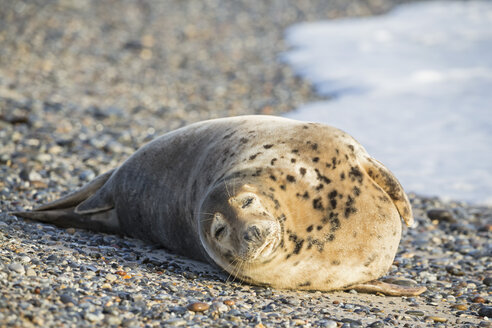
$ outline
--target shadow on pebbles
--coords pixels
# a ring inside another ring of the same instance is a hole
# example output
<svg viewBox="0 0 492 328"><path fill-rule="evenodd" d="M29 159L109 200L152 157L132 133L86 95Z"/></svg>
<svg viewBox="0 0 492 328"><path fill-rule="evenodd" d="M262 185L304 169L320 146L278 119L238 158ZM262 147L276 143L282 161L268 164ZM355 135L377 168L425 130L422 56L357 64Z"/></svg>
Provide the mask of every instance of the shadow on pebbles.
<svg viewBox="0 0 492 328"><path fill-rule="evenodd" d="M54 199L118 165L144 143L165 132L202 119L243 114L279 114L316 98L309 84L296 77L277 57L286 48L282 40L284 28L296 22L347 16L374 15L389 9L396 1L227 1L0 1L0 327L62 326L67 327L119 326L126 327L209 326L214 327L388 327L392 326L415 327L490 327L492 285L492 208L411 195L417 226L404 230L399 252L387 277L396 279L395 283L425 285L429 290L418 297L391 297L343 292L324 293L275 290L241 284L208 265L176 256L136 240L72 229L65 229L24 221L8 215L8 211L26 209Z"/></svg>

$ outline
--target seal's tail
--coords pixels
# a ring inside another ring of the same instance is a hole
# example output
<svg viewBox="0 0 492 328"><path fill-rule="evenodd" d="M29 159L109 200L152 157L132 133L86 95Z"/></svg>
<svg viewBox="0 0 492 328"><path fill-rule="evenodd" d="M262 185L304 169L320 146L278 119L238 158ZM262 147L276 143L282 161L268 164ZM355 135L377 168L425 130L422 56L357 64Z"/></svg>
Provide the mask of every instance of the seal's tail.
<svg viewBox="0 0 492 328"><path fill-rule="evenodd" d="M112 202L106 202L100 206L91 206L90 210L87 209L87 203L94 203L94 195L99 192L114 171L112 170L96 178L78 190L62 198L34 209L33 211L15 212L10 213L10 214L27 219L50 223L62 227L73 227L112 233L118 233L118 223L116 214L113 208Z"/></svg>
<svg viewBox="0 0 492 328"><path fill-rule="evenodd" d="M369 156L364 164L364 168L368 174L374 181L378 185L385 191L392 200L401 216L405 222L407 226L411 226L414 222L411 206L407 196L404 191L402 186L393 174L380 162L370 157Z"/></svg>

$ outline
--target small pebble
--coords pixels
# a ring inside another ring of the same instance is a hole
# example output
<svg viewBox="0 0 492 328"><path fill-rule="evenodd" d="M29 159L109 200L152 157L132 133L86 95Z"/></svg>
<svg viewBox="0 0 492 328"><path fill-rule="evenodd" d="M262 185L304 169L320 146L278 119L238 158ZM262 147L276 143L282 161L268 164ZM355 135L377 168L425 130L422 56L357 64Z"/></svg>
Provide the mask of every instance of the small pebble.
<svg viewBox="0 0 492 328"><path fill-rule="evenodd" d="M479 296L477 296L473 298L472 301L474 303L478 303L482 304L486 302L486 301L483 297Z"/></svg>
<svg viewBox="0 0 492 328"><path fill-rule="evenodd" d="M236 303L232 300L224 300L223 303L228 306L231 306L235 304Z"/></svg>
<svg viewBox="0 0 492 328"><path fill-rule="evenodd" d="M478 314L481 316L485 317L492 318L492 307L488 306L483 306L479 309Z"/></svg>
<svg viewBox="0 0 492 328"><path fill-rule="evenodd" d="M187 324L187 321L180 318L172 318L174 319L170 319L163 322L164 324L164 326L174 326L172 327L179 326L183 326Z"/></svg>
<svg viewBox="0 0 492 328"><path fill-rule="evenodd" d="M434 316L428 316L424 319L429 320L431 320L435 322L447 322L448 319L444 317Z"/></svg>
<svg viewBox="0 0 492 328"><path fill-rule="evenodd" d="M24 274L25 273L25 269L23 265L21 263L17 262L12 262L8 267L10 271L16 272L20 274Z"/></svg>
<svg viewBox="0 0 492 328"><path fill-rule="evenodd" d="M20 256L20 261L23 263L29 263L31 260L31 258L27 256L22 256L21 258Z"/></svg>
<svg viewBox="0 0 492 328"><path fill-rule="evenodd" d="M65 294L67 293L60 295L60 301L65 304L70 303L76 304L76 302L70 294Z"/></svg>
<svg viewBox="0 0 492 328"><path fill-rule="evenodd" d="M118 278L114 275L109 273L109 274L106 275L105 278L107 281L112 282L116 280Z"/></svg>
<svg viewBox="0 0 492 328"><path fill-rule="evenodd" d="M337 328L337 322L332 320L321 320L316 323L321 327L328 328Z"/></svg>
<svg viewBox="0 0 492 328"><path fill-rule="evenodd" d="M451 212L447 210L443 209L431 209L427 211L427 216L432 220L436 220L442 222L456 222L456 220Z"/></svg>
<svg viewBox="0 0 492 328"><path fill-rule="evenodd" d="M91 322L96 323L102 321L104 318L104 314L100 313L85 313L84 316L85 319Z"/></svg>
<svg viewBox="0 0 492 328"><path fill-rule="evenodd" d="M456 304L452 306L452 308L457 310L464 311L468 309L468 306L464 304Z"/></svg>
<svg viewBox="0 0 492 328"><path fill-rule="evenodd" d="M373 328L380 328L384 327L384 322L379 320L380 321L376 321L370 324L368 327Z"/></svg>
<svg viewBox="0 0 492 328"><path fill-rule="evenodd" d="M206 303L200 302L194 302L196 303L192 303L187 306L187 309L194 312L203 312L209 309L210 305Z"/></svg>

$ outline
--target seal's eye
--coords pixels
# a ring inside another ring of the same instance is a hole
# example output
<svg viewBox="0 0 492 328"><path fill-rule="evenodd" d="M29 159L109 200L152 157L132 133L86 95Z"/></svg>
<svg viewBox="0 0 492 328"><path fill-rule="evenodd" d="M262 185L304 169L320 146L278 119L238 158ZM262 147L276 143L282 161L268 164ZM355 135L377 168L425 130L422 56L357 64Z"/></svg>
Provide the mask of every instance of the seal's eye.
<svg viewBox="0 0 492 328"><path fill-rule="evenodd" d="M215 228L214 234L214 238L219 241L220 241L225 234L226 230L227 227L224 225L220 225Z"/></svg>
<svg viewBox="0 0 492 328"><path fill-rule="evenodd" d="M252 204L252 203L254 199L253 197L249 197L247 198L243 201L242 206L243 209L247 207Z"/></svg>
<svg viewBox="0 0 492 328"><path fill-rule="evenodd" d="M223 216L221 213L215 213L211 227L211 236L217 241L221 241L226 235L227 237L228 229L228 225Z"/></svg>

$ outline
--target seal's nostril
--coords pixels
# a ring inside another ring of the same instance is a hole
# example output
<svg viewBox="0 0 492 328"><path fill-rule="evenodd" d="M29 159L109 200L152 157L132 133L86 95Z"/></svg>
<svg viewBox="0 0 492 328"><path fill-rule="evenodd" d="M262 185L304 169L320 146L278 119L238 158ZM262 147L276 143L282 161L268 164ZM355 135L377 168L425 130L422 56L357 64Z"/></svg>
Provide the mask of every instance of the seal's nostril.
<svg viewBox="0 0 492 328"><path fill-rule="evenodd" d="M252 225L246 229L246 231L243 236L245 240L249 242L258 241L261 239L261 231L256 225Z"/></svg>

